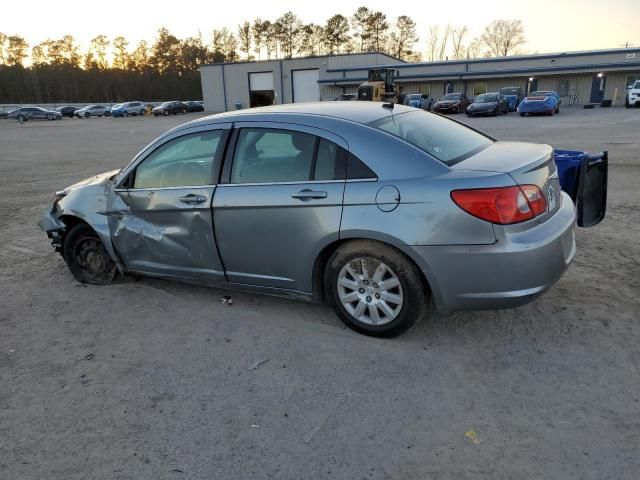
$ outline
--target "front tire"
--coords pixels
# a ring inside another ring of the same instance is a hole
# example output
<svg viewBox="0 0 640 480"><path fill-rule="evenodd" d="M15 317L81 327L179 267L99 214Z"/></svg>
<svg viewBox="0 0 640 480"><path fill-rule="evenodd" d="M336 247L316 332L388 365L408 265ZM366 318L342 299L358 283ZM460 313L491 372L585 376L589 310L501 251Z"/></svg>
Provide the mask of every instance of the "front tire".
<svg viewBox="0 0 640 480"><path fill-rule="evenodd" d="M164 116L168 116L169 115L169 111L168 110L164 110L163 113Z"/></svg>
<svg viewBox="0 0 640 480"><path fill-rule="evenodd" d="M413 262L400 252L389 246L373 241L359 240L346 243L337 249L328 261L325 273L325 290L334 309L345 325L362 334L378 337L394 337L406 331L413 326L425 310L428 296L424 286L422 274Z"/></svg>
<svg viewBox="0 0 640 480"><path fill-rule="evenodd" d="M83 223L74 226L66 235L63 248L63 256L71 272L77 280L83 283L96 284L107 284L113 282L117 274L117 268L115 263L106 250L102 242L97 234L91 227Z"/></svg>
<svg viewBox="0 0 640 480"><path fill-rule="evenodd" d="M525 117L526 113L520 113L521 118L522 117Z"/></svg>

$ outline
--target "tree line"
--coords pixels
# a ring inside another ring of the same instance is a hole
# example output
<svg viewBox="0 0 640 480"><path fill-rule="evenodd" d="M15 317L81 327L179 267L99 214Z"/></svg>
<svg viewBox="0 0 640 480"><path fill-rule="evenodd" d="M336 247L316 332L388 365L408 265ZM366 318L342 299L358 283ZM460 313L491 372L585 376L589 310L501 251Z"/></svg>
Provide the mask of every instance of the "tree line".
<svg viewBox="0 0 640 480"><path fill-rule="evenodd" d="M509 55L517 52L526 41L521 20L496 20L487 25L480 37L471 38L467 26L429 25L422 48L415 21L405 14L391 20L382 12L359 7L350 18L339 14L331 16L324 24L305 24L290 10L274 20L257 18L240 24L235 33L225 27L213 31L208 42L201 35L180 39L161 27L152 45L143 40L134 46L122 36L110 39L101 34L92 39L87 49L83 52L75 38L69 35L30 46L22 36L0 34L0 103L37 103L122 101L133 98L149 100L200 98L201 90L198 67L206 63L275 59L345 53L382 52L407 61L459 59Z"/></svg>

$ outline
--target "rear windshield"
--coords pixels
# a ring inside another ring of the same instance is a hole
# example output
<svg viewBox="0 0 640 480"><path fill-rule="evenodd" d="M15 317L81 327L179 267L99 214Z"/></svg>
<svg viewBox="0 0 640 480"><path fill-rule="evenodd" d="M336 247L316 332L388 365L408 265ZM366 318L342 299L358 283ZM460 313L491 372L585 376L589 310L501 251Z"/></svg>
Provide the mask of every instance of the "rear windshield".
<svg viewBox="0 0 640 480"><path fill-rule="evenodd" d="M416 111L389 116L371 123L370 126L389 133L406 141L429 154L448 166L459 162L487 147L493 143L491 139L461 124L440 116L420 111Z"/></svg>

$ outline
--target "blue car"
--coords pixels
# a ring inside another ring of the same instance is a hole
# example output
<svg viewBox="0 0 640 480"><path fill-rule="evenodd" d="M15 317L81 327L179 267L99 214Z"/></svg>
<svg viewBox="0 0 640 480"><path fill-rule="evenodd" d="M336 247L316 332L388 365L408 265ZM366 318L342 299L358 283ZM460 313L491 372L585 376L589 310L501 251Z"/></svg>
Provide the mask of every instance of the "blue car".
<svg viewBox="0 0 640 480"><path fill-rule="evenodd" d="M433 99L427 95L418 93L419 94L410 94L406 95L404 104L415 108L419 108L425 110L431 110L433 105Z"/></svg>
<svg viewBox="0 0 640 480"><path fill-rule="evenodd" d="M515 111L522 100L524 96L523 91L521 87L511 86L513 87L506 87L502 88L499 92L504 95L508 105L509 111Z"/></svg>
<svg viewBox="0 0 640 480"><path fill-rule="evenodd" d="M556 92L541 91L530 93L518 106L517 110L523 118L527 114L546 114L551 116L555 113L559 113L559 97Z"/></svg>

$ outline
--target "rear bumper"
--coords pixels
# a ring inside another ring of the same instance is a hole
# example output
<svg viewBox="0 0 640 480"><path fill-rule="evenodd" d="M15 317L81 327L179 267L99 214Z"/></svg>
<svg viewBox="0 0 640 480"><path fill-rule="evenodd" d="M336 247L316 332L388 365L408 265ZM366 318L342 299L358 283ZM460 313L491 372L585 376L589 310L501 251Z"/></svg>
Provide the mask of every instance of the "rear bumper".
<svg viewBox="0 0 640 480"><path fill-rule="evenodd" d="M431 287L436 306L440 311L447 312L462 310L500 309L516 307L530 302L557 282L567 269L575 254L575 210L571 199L563 192L562 206L553 216L543 223L524 230L522 225L516 225L505 228L496 226L497 242L491 245L421 246L410 246Z"/></svg>

